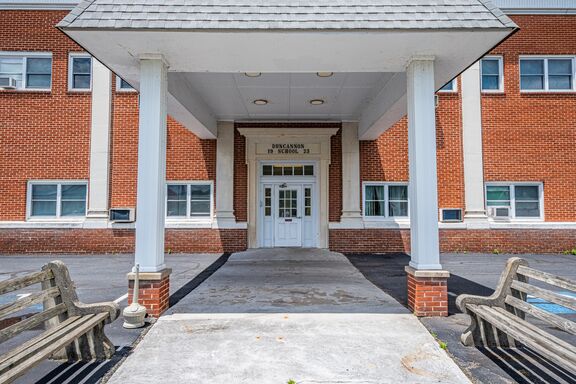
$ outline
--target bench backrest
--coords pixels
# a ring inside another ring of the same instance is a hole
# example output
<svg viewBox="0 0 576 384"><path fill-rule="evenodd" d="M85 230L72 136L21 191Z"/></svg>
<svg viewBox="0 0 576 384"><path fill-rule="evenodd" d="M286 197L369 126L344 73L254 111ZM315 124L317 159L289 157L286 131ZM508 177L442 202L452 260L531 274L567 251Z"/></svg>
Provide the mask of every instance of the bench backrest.
<svg viewBox="0 0 576 384"><path fill-rule="evenodd" d="M500 280L509 286L501 292L505 293L504 304L508 310L523 318L528 314L564 331L576 335L576 323L551 311L548 311L542 308L549 307L549 303L570 311L576 311L576 282L572 280L545 272L530 268L524 259L516 258L511 258L508 262L507 270L509 274L508 279ZM531 303L540 300L544 302L542 307ZM539 281L538 285L532 284ZM527 299L532 296L532 301Z"/></svg>
<svg viewBox="0 0 576 384"><path fill-rule="evenodd" d="M31 293L27 292L23 297L10 300L5 304L0 305L0 344L21 333L44 324L56 324L67 318L69 307L65 291L69 289L61 284L61 267L66 268L61 262L51 262L43 267L41 271L6 280L0 282L0 299L6 299L7 294L14 294L14 292L37 284L41 284L41 290ZM28 308L40 304L44 307L41 312L27 310ZM2 300L1 303L7 300Z"/></svg>

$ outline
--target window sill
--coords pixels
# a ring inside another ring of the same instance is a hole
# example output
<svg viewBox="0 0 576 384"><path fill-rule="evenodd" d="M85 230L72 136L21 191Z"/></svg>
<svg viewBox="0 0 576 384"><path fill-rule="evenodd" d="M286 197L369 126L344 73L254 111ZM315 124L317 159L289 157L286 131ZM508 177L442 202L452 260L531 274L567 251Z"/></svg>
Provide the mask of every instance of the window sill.
<svg viewBox="0 0 576 384"><path fill-rule="evenodd" d="M482 96L506 96L506 92L502 90L493 90L495 91L482 90L481 93Z"/></svg>
<svg viewBox="0 0 576 384"><path fill-rule="evenodd" d="M568 90L564 91L558 90L549 91L543 90L536 90L532 91L528 90L520 90L520 94L528 96L528 95L532 96L533 95L572 95L576 95L576 90Z"/></svg>
<svg viewBox="0 0 576 384"><path fill-rule="evenodd" d="M43 94L50 94L52 91L52 89L0 89L0 93L13 94L32 94L36 93Z"/></svg>
<svg viewBox="0 0 576 384"><path fill-rule="evenodd" d="M67 93L69 94L80 95L84 95L89 94L93 91L91 89L83 90L68 89Z"/></svg>

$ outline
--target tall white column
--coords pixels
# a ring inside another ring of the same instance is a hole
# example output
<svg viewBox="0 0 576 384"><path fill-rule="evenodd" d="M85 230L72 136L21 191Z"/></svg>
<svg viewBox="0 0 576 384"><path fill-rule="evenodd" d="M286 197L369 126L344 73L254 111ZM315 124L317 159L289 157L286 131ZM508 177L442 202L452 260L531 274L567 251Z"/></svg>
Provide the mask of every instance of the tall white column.
<svg viewBox="0 0 576 384"><path fill-rule="evenodd" d="M410 266L417 270L430 270L441 269L439 254L438 212L435 111L434 58L422 58L413 60L407 66L408 139L409 148L409 187L411 238L411 257Z"/></svg>
<svg viewBox="0 0 576 384"><path fill-rule="evenodd" d="M234 215L233 202L234 178L234 123L227 121L219 121L218 126L216 156L216 200L215 225L219 228L223 228L236 225L236 220Z"/></svg>
<svg viewBox="0 0 576 384"><path fill-rule="evenodd" d="M166 104L167 100L167 65L161 56L148 56L140 59L140 97L139 120L138 166L137 200L136 223L136 262L140 264L140 272L157 272L165 268L164 259L165 195L167 120Z"/></svg>
<svg viewBox="0 0 576 384"><path fill-rule="evenodd" d="M112 75L111 71L93 57L92 64L92 75L93 79L91 107L90 163L90 176L89 185L87 218L92 219L108 219L109 183L110 145L111 116L112 88Z"/></svg>
<svg viewBox="0 0 576 384"><path fill-rule="evenodd" d="M487 224L487 218L485 208L483 166L482 133L481 95L480 70L479 61L464 72L461 77L462 112L463 130L463 151L464 173L465 199L465 212L464 219L472 224Z"/></svg>
<svg viewBox="0 0 576 384"><path fill-rule="evenodd" d="M342 126L342 209L341 222L348 227L353 227L362 228L362 219L360 203L360 153L358 133L358 123L354 122L344 122Z"/></svg>

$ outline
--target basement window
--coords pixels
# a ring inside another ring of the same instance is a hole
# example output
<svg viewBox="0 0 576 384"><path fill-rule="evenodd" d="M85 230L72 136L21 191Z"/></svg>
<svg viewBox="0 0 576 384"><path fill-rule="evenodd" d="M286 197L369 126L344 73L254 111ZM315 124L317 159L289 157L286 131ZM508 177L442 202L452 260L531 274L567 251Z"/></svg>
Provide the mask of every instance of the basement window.
<svg viewBox="0 0 576 384"><path fill-rule="evenodd" d="M213 204L212 197L212 182L193 182L183 183L175 182L167 184L166 203L166 215L168 218L181 219L208 219L212 217L212 208Z"/></svg>
<svg viewBox="0 0 576 384"><path fill-rule="evenodd" d="M4 89L29 90L50 90L52 77L52 54L48 52L29 53L9 52L0 52L0 86Z"/></svg>
<svg viewBox="0 0 576 384"><path fill-rule="evenodd" d="M28 183L28 217L32 219L41 218L62 218L85 217L86 213L87 195L87 183L83 182L64 182L42 181L36 181Z"/></svg>

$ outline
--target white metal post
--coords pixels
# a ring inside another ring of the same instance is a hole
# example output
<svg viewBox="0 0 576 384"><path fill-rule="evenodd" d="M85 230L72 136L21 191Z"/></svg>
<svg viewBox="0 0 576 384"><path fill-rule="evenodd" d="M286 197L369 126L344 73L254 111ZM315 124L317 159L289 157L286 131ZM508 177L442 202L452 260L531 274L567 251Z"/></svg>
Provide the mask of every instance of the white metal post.
<svg viewBox="0 0 576 384"><path fill-rule="evenodd" d="M165 268L164 259L165 196L167 116L166 106L167 102L167 65L161 56L152 56L140 59L140 97L139 120L138 171L136 225L136 249L135 260L140 266L141 272L156 272Z"/></svg>
<svg viewBox="0 0 576 384"><path fill-rule="evenodd" d="M409 188L410 206L411 241L411 257L410 266L417 270L428 270L441 269L439 253L438 213L436 153L435 108L434 58L422 58L413 60L408 64L407 71L408 132L409 154L409 170L410 184Z"/></svg>

